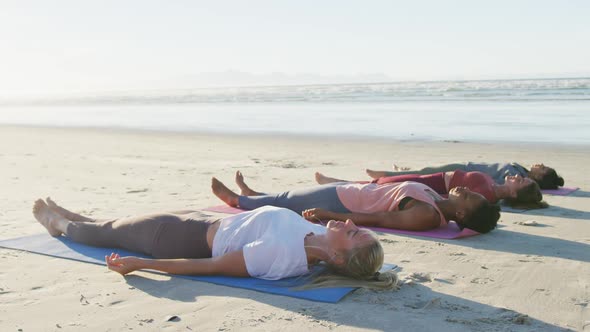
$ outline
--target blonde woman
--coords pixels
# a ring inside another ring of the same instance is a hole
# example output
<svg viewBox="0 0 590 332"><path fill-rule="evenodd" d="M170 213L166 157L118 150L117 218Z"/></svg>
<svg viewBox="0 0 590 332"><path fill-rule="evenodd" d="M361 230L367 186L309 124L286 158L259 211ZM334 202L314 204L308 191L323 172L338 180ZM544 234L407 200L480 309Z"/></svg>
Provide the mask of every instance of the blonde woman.
<svg viewBox="0 0 590 332"><path fill-rule="evenodd" d="M359 228L349 220L345 222L331 221L325 226L310 223L294 212L283 208L265 207L219 219L213 219L198 212L190 210L108 220L96 220L69 211L47 198L47 203L40 199L35 202L33 209L34 216L48 231L52 236L64 235L76 242L94 246L120 248L152 256L153 260L131 256L123 257L115 254L105 257L108 268L123 275L142 269L150 269L174 274L197 275L219 275L241 277L253 277L270 280L306 275L311 272L311 267L322 262L327 266L321 273L312 275L302 289L324 286L347 286L383 289L396 287L397 281L395 272L377 273L383 264L384 254L381 245L371 232Z"/></svg>

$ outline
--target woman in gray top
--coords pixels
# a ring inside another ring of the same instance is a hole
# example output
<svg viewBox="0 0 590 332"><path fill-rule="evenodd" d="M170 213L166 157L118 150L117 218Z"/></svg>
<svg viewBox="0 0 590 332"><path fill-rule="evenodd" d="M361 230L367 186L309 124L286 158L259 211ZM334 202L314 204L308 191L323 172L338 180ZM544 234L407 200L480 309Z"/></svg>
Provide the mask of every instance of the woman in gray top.
<svg viewBox="0 0 590 332"><path fill-rule="evenodd" d="M514 176L519 175L523 177L529 177L539 184L541 189L556 189L560 186L564 186L564 179L556 174L555 169L546 166L542 164L534 164L528 169L517 163L479 163L469 162L467 163L455 163L432 167L427 167L417 170L403 170L394 165L394 171L377 171L369 169L366 170L367 174L376 180L381 177L411 174L429 174L441 172L448 172L458 170L462 170L468 172L477 171L487 174L493 178L496 183L503 184L505 176Z"/></svg>

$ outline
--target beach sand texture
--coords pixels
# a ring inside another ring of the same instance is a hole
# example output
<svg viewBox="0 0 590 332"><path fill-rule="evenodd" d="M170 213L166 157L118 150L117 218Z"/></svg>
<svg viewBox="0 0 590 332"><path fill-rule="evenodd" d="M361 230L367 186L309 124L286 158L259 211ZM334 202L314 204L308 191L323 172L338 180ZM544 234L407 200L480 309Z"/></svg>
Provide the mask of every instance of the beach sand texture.
<svg viewBox="0 0 590 332"><path fill-rule="evenodd" d="M0 248L0 331L145 331L279 331L377 330L392 331L517 331L590 330L590 179L587 175L590 151L586 146L551 146L480 144L444 142L399 142L383 140L346 141L338 138L312 139L269 136L234 136L5 126L0 128L0 238L4 239L43 232L43 228L32 218L31 207L35 198L50 196L65 207L94 217L114 217L166 210L195 209L220 204L210 190L210 178L215 175L234 189L233 178L236 170L241 170L252 188L270 192L313 185L315 170L340 178L364 179L364 168L389 169L393 163L414 168L457 161L517 161L524 164L542 162L557 169L568 185L582 188L568 196L545 196L551 208L519 214L502 212L500 227L490 234L458 240L442 240L378 234L386 253L386 261L402 266L400 274L405 283L398 292L357 290L337 304L324 304L141 272L123 278L103 267ZM527 226L518 223L535 220L538 226ZM179 319L166 321L173 314Z"/></svg>

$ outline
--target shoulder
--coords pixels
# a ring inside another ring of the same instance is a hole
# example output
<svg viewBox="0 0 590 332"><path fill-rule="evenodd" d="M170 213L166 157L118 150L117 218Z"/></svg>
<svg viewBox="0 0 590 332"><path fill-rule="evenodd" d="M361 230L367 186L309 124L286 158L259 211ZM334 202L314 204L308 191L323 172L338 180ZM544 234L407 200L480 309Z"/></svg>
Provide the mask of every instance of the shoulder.
<svg viewBox="0 0 590 332"><path fill-rule="evenodd" d="M418 200L414 200L409 203L411 206L399 212L390 212L384 221L384 227L418 231L422 231L438 227L441 223L441 217L438 213L437 209L429 204Z"/></svg>
<svg viewBox="0 0 590 332"><path fill-rule="evenodd" d="M420 219L429 220L434 220L438 222L440 219L439 213L437 209L433 206L432 205L425 202L419 201L415 207L418 212L419 210L419 216L423 217Z"/></svg>
<svg viewBox="0 0 590 332"><path fill-rule="evenodd" d="M438 211L435 207L428 203L415 199L409 202L405 211L410 211L415 219L426 222L430 221L438 223L440 222L440 216Z"/></svg>

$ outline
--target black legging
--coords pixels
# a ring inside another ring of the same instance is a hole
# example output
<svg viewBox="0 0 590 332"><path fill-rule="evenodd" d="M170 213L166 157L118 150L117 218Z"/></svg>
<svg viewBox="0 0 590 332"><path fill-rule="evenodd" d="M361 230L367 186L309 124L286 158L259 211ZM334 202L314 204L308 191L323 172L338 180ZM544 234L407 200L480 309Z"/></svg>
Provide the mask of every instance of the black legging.
<svg viewBox="0 0 590 332"><path fill-rule="evenodd" d="M195 211L182 211L182 213L163 213L109 220L98 220L94 222L73 222L68 225L66 235L74 241L92 246L105 247L115 247L149 255L155 258L211 258L211 250L207 243L207 229L216 219Z"/></svg>

